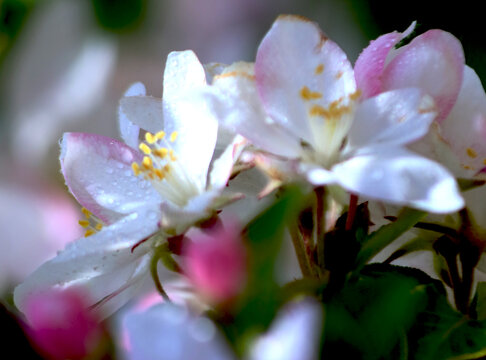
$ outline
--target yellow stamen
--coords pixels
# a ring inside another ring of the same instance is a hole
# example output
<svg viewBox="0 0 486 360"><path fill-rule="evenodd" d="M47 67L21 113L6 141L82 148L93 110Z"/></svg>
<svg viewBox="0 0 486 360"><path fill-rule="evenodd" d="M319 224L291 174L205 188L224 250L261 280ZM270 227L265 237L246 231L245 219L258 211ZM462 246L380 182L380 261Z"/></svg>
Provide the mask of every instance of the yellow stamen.
<svg viewBox="0 0 486 360"><path fill-rule="evenodd" d="M96 233L95 232L93 229L89 229L85 232L84 237L88 237Z"/></svg>
<svg viewBox="0 0 486 360"><path fill-rule="evenodd" d="M359 89L357 90L353 93L349 95L349 98L352 100L356 100L361 96L361 92Z"/></svg>
<svg viewBox="0 0 486 360"><path fill-rule="evenodd" d="M315 74L318 75L322 73L324 69L324 64L319 64L315 69Z"/></svg>
<svg viewBox="0 0 486 360"><path fill-rule="evenodd" d="M85 208L83 207L82 206L81 211L85 216L87 218L89 218L91 216L91 212Z"/></svg>
<svg viewBox="0 0 486 360"><path fill-rule="evenodd" d="M166 157L169 151L167 148L160 148L158 149L154 149L153 151L153 155L163 159L164 158Z"/></svg>
<svg viewBox="0 0 486 360"><path fill-rule="evenodd" d="M161 180L163 180L165 176L162 171L161 169L154 169L154 171L157 177Z"/></svg>
<svg viewBox="0 0 486 360"><path fill-rule="evenodd" d="M160 131L155 134L155 138L156 140L160 140L164 138L166 134L165 133L164 131Z"/></svg>
<svg viewBox="0 0 486 360"><path fill-rule="evenodd" d="M79 219L78 224L81 226L85 228L89 226L90 225L89 221L85 220L80 220Z"/></svg>
<svg viewBox="0 0 486 360"><path fill-rule="evenodd" d="M140 143L139 147L142 152L147 155L149 155L151 152L151 150L148 145L144 143Z"/></svg>
<svg viewBox="0 0 486 360"><path fill-rule="evenodd" d="M95 226L95 229L99 231L103 228L103 225L101 223L97 223Z"/></svg>
<svg viewBox="0 0 486 360"><path fill-rule="evenodd" d="M172 132L170 136L170 140L171 142L175 142L176 138L177 140L178 133L179 132L176 131Z"/></svg>
<svg viewBox="0 0 486 360"><path fill-rule="evenodd" d="M142 163L144 167L144 168L148 170L153 168L153 166L152 159L150 157L146 156L144 156Z"/></svg>
<svg viewBox="0 0 486 360"><path fill-rule="evenodd" d="M329 111L319 105L314 105L310 110L310 115L313 116L319 116L324 118L328 118L330 115Z"/></svg>
<svg viewBox="0 0 486 360"><path fill-rule="evenodd" d="M177 159L174 153L173 149L172 148L169 152L170 159L173 161L176 161Z"/></svg>
<svg viewBox="0 0 486 360"><path fill-rule="evenodd" d="M477 152L473 149L469 147L466 150L468 156L472 158L476 158L477 156Z"/></svg>
<svg viewBox="0 0 486 360"><path fill-rule="evenodd" d="M132 166L132 169L136 177L137 176L139 175L141 171L140 170L139 164L135 162L133 162L131 166Z"/></svg>
<svg viewBox="0 0 486 360"><path fill-rule="evenodd" d="M305 101L312 100L322 98L322 94L319 92L314 92L310 90L307 86L304 86L300 91L300 95Z"/></svg>
<svg viewBox="0 0 486 360"><path fill-rule="evenodd" d="M154 135L149 132L148 132L146 133L145 134L145 138L146 142L150 144L154 144L156 141L156 137L155 139Z"/></svg>

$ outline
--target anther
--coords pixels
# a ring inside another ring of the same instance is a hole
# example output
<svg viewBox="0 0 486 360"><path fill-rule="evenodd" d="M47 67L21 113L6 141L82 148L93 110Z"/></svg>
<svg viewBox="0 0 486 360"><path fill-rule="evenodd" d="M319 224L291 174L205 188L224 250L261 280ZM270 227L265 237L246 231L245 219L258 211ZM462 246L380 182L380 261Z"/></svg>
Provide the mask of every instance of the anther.
<svg viewBox="0 0 486 360"><path fill-rule="evenodd" d="M160 131L155 134L155 138L157 141L163 139L165 136L166 135L164 131Z"/></svg>
<svg viewBox="0 0 486 360"><path fill-rule="evenodd" d="M155 139L154 135L149 132L148 132L146 133L145 134L145 138L146 142L150 144L154 144L156 141L156 137Z"/></svg>
<svg viewBox="0 0 486 360"><path fill-rule="evenodd" d="M175 142L176 138L177 140L178 133L179 132L176 131L172 132L170 136L170 140L171 142Z"/></svg>
<svg viewBox="0 0 486 360"><path fill-rule="evenodd" d="M153 168L153 163L151 158L147 156L144 156L142 163L144 167L144 168L148 170Z"/></svg>
<svg viewBox="0 0 486 360"><path fill-rule="evenodd" d="M88 237L96 233L95 232L93 229L89 229L85 232L84 237Z"/></svg>
<svg viewBox="0 0 486 360"><path fill-rule="evenodd" d="M89 218L91 216L91 212L85 208L83 207L82 206L81 211L85 216L87 218Z"/></svg>
<svg viewBox="0 0 486 360"><path fill-rule="evenodd" d="M136 177L137 176L139 175L141 171L140 170L139 164L135 162L133 162L131 166L132 166L132 169Z"/></svg>
<svg viewBox="0 0 486 360"><path fill-rule="evenodd" d="M78 224L84 228L88 227L90 224L88 220L80 220L79 219Z"/></svg>
<svg viewBox="0 0 486 360"><path fill-rule="evenodd" d="M144 143L140 143L139 147L142 152L147 155L149 155L151 152L151 150L148 145Z"/></svg>

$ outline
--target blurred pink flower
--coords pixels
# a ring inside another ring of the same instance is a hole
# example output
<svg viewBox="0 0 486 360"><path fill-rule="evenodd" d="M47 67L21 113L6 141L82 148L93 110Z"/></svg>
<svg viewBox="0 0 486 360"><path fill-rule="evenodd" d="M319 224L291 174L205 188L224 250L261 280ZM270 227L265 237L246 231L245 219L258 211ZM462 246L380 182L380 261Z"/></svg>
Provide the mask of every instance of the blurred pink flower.
<svg viewBox="0 0 486 360"><path fill-rule="evenodd" d="M7 291L9 287L18 284L38 266L53 256L69 242L78 237L81 233L78 223L79 215L74 205L64 193L48 186L39 185L39 180L34 187L24 183L26 178L32 179L32 173L27 176L19 176L24 182L20 184L16 176L9 180L0 182L0 225L3 230L0 242L0 292Z"/></svg>
<svg viewBox="0 0 486 360"><path fill-rule="evenodd" d="M209 231L206 235L201 233L195 236L188 242L183 250L184 266L186 274L197 290L206 298L211 302L221 303L233 299L243 288L245 283L246 273L246 250L241 238L239 228L235 223L225 226L219 225Z"/></svg>
<svg viewBox="0 0 486 360"><path fill-rule="evenodd" d="M96 314L89 310L85 294L76 289L72 288L64 291L52 291L36 294L28 299L25 308L25 313L28 323L26 330L31 339L40 351L52 359L82 359L100 349L101 342L104 338L105 332Z"/></svg>

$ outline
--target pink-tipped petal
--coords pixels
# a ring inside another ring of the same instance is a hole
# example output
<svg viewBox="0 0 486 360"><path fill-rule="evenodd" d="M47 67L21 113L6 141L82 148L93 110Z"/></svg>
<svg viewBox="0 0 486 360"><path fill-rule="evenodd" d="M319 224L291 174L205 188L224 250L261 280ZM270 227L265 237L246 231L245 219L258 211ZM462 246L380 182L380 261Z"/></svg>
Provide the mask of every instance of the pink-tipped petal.
<svg viewBox="0 0 486 360"><path fill-rule="evenodd" d="M123 304L117 301L115 307L111 301L119 295L129 290L143 275L147 273L150 247L147 242L133 248L142 240L150 236L158 230L158 220L161 214L154 210L131 214L92 236L81 238L69 244L55 257L42 265L29 276L25 281L15 288L14 295L15 304L21 311L25 311L26 302L30 297L47 292L54 288L82 287L88 294L91 300L90 306L95 306L105 317ZM128 300L122 296L122 300Z"/></svg>
<svg viewBox="0 0 486 360"><path fill-rule="evenodd" d="M362 51L357 60L354 67L354 72L357 86L365 99L376 95L380 93L382 89L382 83L381 76L383 72L388 54L401 39L401 34L397 32L393 32L381 36L372 42Z"/></svg>
<svg viewBox="0 0 486 360"><path fill-rule="evenodd" d="M339 100L346 102L348 96L354 93L356 88L352 67L343 51L333 42L324 35L316 24L304 18L295 16L280 16L275 22L264 38L258 50L255 65L255 73L258 90L267 114L276 122L297 136L312 144L313 135L306 119L314 106L322 108L329 108L330 104Z"/></svg>
<svg viewBox="0 0 486 360"><path fill-rule="evenodd" d="M65 178L67 186L79 203L103 221L109 224L124 215L133 212L142 207L156 207L161 200L157 191L153 189L151 185L140 177L135 176L131 167L132 162L141 162L142 156L132 148L116 140L99 135L82 133L65 133L61 142L61 152L60 159L62 172Z"/></svg>
<svg viewBox="0 0 486 360"><path fill-rule="evenodd" d="M448 115L456 100L463 80L464 58L463 50L459 40L449 33L439 30L431 30L417 37L400 52L386 67L382 75L382 91L407 87L419 87L426 93L434 98L439 111L437 120L441 121Z"/></svg>

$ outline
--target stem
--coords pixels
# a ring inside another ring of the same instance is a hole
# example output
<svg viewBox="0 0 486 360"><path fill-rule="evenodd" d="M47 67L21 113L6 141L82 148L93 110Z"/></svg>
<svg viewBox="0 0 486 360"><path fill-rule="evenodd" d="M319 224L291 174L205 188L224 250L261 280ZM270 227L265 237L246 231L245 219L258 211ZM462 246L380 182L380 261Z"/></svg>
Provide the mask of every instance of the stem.
<svg viewBox="0 0 486 360"><path fill-rule="evenodd" d="M464 308L462 302L460 293L461 287L461 278L460 280L457 264L456 256L444 256L447 264L452 285L453 289L454 299L456 306L458 310L464 313Z"/></svg>
<svg viewBox="0 0 486 360"><path fill-rule="evenodd" d="M303 239L297 228L296 224L291 224L289 227L290 234L294 247L299 264L301 270L304 277L312 277L314 274L311 263L310 263L309 259Z"/></svg>
<svg viewBox="0 0 486 360"><path fill-rule="evenodd" d="M316 233L317 255L317 261L320 269L324 271L325 267L325 256L324 258L325 245L326 217L325 200L325 187L321 186L322 187L316 187L314 190L316 198Z"/></svg>
<svg viewBox="0 0 486 360"><path fill-rule="evenodd" d="M160 281L158 274L157 268L158 262L160 258L157 253L154 255L151 260L150 267L151 275L154 281L155 286L157 290L161 295L164 299L165 301L170 302L172 302L171 301L169 297L163 288Z"/></svg>
<svg viewBox="0 0 486 360"><path fill-rule="evenodd" d="M346 220L345 229L346 231L350 231L352 228L354 221L356 213L357 206L358 200L358 196L353 194L350 194L350 199L348 212Z"/></svg>

